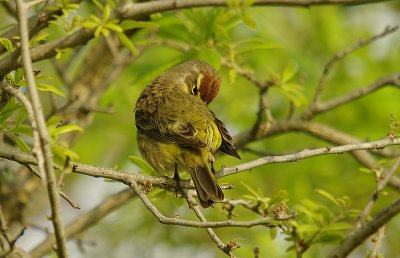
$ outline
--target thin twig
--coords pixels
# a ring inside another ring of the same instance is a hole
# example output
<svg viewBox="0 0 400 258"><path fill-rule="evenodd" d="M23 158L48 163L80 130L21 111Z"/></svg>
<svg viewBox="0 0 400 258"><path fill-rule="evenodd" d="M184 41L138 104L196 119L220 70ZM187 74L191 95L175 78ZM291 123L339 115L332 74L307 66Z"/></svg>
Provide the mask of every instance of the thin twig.
<svg viewBox="0 0 400 258"><path fill-rule="evenodd" d="M382 226L374 235L373 237L372 235L371 241L373 244L373 248L370 253L365 257L367 258L376 258L380 257L378 253L380 248L382 244L383 239L385 235L385 226Z"/></svg>
<svg viewBox="0 0 400 258"><path fill-rule="evenodd" d="M187 189L183 189L182 191L184 196L188 203L190 208L193 209L194 212L201 222L207 222L207 221L196 202L192 195ZM216 244L218 248L226 254L232 257L233 257L233 254L231 253L231 249L226 245L223 242L216 234L212 228L206 228L206 230L210 237Z"/></svg>
<svg viewBox="0 0 400 258"><path fill-rule="evenodd" d="M3 214L2 207L0 203L0 229L1 233L0 240L0 246L2 251L6 251L7 252L11 251L13 247L12 244L12 240L8 230L7 224ZM1 238L2 236L7 243L7 246L5 246L3 241Z"/></svg>
<svg viewBox="0 0 400 258"><path fill-rule="evenodd" d="M347 56L356 50L357 50L373 42L374 41L384 37L389 34L393 33L394 32L398 29L398 26L395 26L391 27L389 26L384 29L384 31L378 34L368 38L359 40L358 42L351 46L338 53L331 58L325 66L314 96L313 102L314 104L319 103L321 94L323 92L327 78L334 65L340 60Z"/></svg>
<svg viewBox="0 0 400 258"><path fill-rule="evenodd" d="M357 228L359 228L364 224L367 217L371 212L372 208L374 204L377 200L380 194L389 182L393 175L395 175L400 165L400 157L399 157L387 173L382 179L378 176L377 180L378 180L377 186L375 190L367 204L364 209L361 213L357 223Z"/></svg>
<svg viewBox="0 0 400 258"><path fill-rule="evenodd" d="M387 86L394 86L400 88L400 73L396 73L380 78L368 86L359 88L352 91L341 96L333 98L333 99L322 102L317 102L310 108L309 112L304 112L309 116L318 114L329 111L333 109L356 100L362 97L370 94L373 92L383 88Z"/></svg>
<svg viewBox="0 0 400 258"><path fill-rule="evenodd" d="M54 171L52 154L50 148L50 140L43 113L41 103L35 81L29 47L29 36L27 18L27 5L21 0L16 0L18 16L21 41L22 58L28 87L32 103L32 112L36 123L36 127L32 127L33 131L37 131L36 137L34 139L35 145L34 149L38 160L38 165L42 178L45 178L47 187L50 205L52 213L52 219L57 241L57 250L59 257L64 258L69 257L66 242L61 214L59 193L56 185Z"/></svg>
<svg viewBox="0 0 400 258"><path fill-rule="evenodd" d="M89 228L98 224L99 221L109 214L128 202L131 199L136 195L128 188L106 198L99 204L90 210L84 213L79 215L76 219L69 223L65 228L65 234L68 239L77 237L78 236ZM52 251L52 247L55 242L55 238L54 234L48 234L47 238L45 239L31 251L30 255L34 258L39 258L43 256Z"/></svg>
<svg viewBox="0 0 400 258"><path fill-rule="evenodd" d="M229 221L207 222L201 222L186 220L183 219L166 217L161 213L158 210L147 197L145 193L141 190L139 186L135 180L130 181L130 186L132 189L139 197L148 210L153 214L160 223L164 224L173 225L177 225L189 227L202 228L210 228L233 227L250 227L262 225L273 225L268 222L270 222L277 219L271 218L263 218L255 220L249 221L235 221L227 220ZM286 221L294 217L292 216L286 216L288 217L279 218L278 220Z"/></svg>
<svg viewBox="0 0 400 258"><path fill-rule="evenodd" d="M245 163L235 166L222 168L221 171L216 174L216 177L222 177L235 174L240 172L249 170L253 168L267 164L274 163L281 163L285 162L296 161L307 158L315 156L330 154L341 154L347 152L358 150L373 149L379 149L384 148L391 145L400 145L400 138L393 139L389 138L386 138L381 140L371 142L355 144L350 144L339 146L334 147L330 146L324 148L320 148L311 150L306 150L291 154L284 155L278 156L268 156Z"/></svg>
<svg viewBox="0 0 400 258"><path fill-rule="evenodd" d="M365 240L373 234L395 216L400 212L400 198L381 211L376 215L367 223L362 227L348 237L335 248L327 257L330 258L339 258L346 257L358 246Z"/></svg>
<svg viewBox="0 0 400 258"><path fill-rule="evenodd" d="M62 191L59 192L59 193L62 198L66 201L75 209L80 209L80 207L78 203L74 201L70 198ZM41 177L39 172L34 168L30 165L28 164L20 163L23 165L31 172L40 179Z"/></svg>

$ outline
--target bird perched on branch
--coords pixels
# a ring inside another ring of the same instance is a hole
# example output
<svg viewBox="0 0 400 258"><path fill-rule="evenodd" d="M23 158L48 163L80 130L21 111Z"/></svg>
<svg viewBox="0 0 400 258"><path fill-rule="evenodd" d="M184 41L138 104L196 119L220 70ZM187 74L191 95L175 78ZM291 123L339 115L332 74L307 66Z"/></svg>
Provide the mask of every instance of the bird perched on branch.
<svg viewBox="0 0 400 258"><path fill-rule="evenodd" d="M145 160L158 172L175 171L174 178L179 179L178 168L186 167L194 183L202 207L208 207L218 200L224 200L224 193L214 176L215 172L213 166L214 154L219 150L235 157L240 158L233 144L232 139L224 125L207 106L215 97L219 90L221 82L219 75L213 67L203 61L191 60L171 68L154 79L143 91L137 101L135 109L135 116L137 131L137 140L140 151Z"/></svg>

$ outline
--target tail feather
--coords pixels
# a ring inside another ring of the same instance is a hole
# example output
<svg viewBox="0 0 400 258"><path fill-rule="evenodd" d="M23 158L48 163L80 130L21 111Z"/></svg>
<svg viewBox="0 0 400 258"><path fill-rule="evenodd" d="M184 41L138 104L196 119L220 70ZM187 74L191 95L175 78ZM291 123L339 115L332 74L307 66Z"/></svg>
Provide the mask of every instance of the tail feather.
<svg viewBox="0 0 400 258"><path fill-rule="evenodd" d="M224 195L223 191L218 183L211 170L209 162L202 162L201 156L194 155L191 153L193 155L183 155L187 168L190 174L195 186L201 205L206 208L212 205L215 201L224 199Z"/></svg>

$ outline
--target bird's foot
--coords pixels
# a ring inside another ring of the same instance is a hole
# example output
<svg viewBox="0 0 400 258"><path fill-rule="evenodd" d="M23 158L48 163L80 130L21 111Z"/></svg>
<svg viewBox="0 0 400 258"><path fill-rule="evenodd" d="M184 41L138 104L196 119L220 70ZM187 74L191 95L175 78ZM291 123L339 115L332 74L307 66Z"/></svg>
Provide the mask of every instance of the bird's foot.
<svg viewBox="0 0 400 258"><path fill-rule="evenodd" d="M182 189L180 181L181 183L181 179L178 173L177 168L175 168L175 170L173 178L176 182L175 194L177 198L178 196L178 192L182 192L181 193L183 192Z"/></svg>

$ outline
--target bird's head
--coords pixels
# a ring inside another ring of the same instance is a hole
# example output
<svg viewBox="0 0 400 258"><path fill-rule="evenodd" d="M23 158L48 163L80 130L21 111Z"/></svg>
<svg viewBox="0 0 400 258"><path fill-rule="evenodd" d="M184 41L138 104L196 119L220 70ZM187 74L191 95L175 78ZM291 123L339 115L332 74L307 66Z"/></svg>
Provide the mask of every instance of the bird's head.
<svg viewBox="0 0 400 258"><path fill-rule="evenodd" d="M190 94L194 95L198 97L207 104L208 104L215 98L218 93L220 87L221 81L220 77L216 70L210 65L202 61L196 60L191 60L181 64L171 69L183 75L184 91Z"/></svg>

